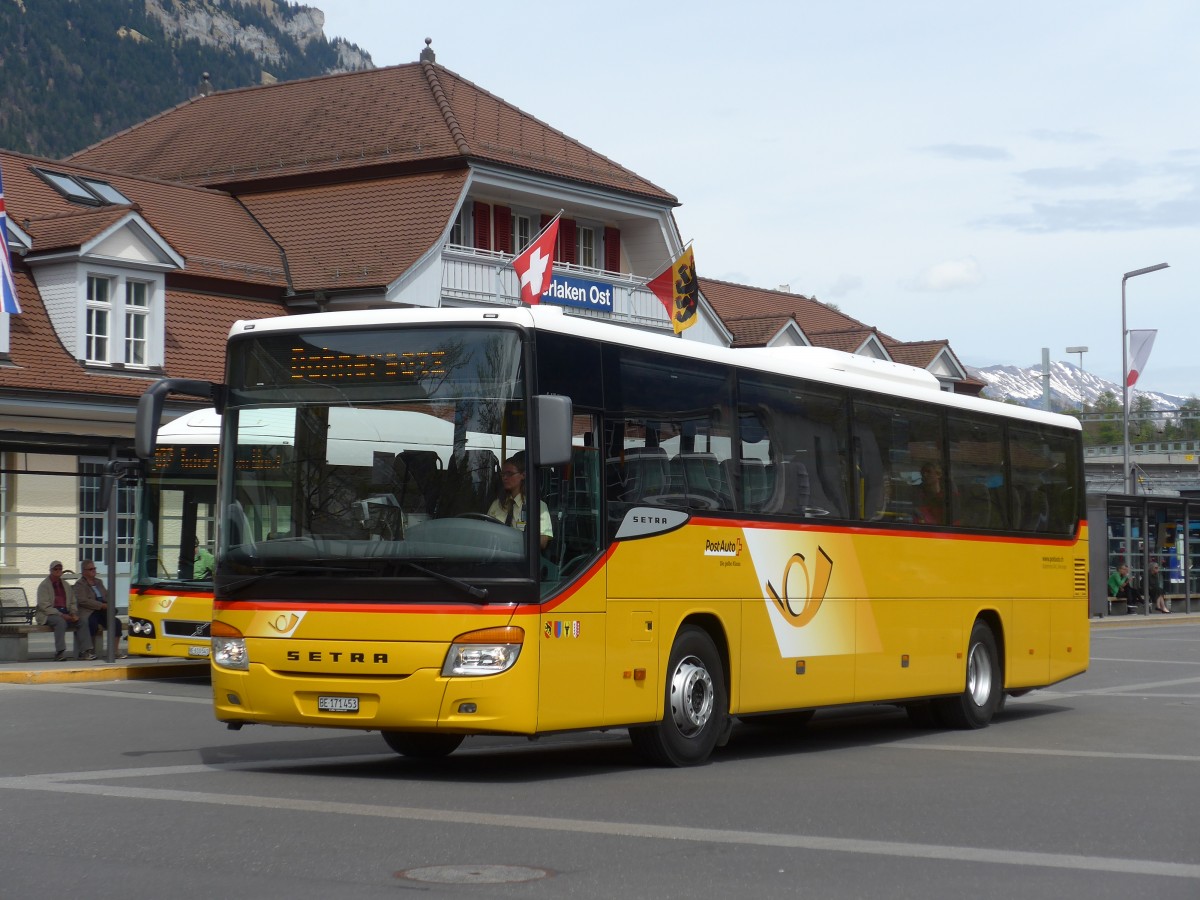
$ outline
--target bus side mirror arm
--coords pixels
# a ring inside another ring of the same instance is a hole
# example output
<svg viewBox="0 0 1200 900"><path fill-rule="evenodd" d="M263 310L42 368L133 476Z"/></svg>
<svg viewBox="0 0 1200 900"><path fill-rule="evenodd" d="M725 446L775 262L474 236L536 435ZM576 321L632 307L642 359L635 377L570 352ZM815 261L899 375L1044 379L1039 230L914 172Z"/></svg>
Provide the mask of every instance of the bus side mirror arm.
<svg viewBox="0 0 1200 900"><path fill-rule="evenodd" d="M147 389L138 401L135 430L135 453L140 460L148 460L154 456L157 433L166 396L170 393L177 393L200 397L211 400L218 414L222 412L225 404L226 390L223 385L201 380L176 378L164 378L157 381Z"/></svg>

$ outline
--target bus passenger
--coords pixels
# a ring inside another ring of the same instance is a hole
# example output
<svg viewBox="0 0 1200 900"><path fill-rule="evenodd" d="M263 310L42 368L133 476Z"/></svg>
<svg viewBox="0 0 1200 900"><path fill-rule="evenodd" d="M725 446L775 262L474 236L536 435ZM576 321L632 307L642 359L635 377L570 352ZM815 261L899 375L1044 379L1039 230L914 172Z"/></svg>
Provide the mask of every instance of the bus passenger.
<svg viewBox="0 0 1200 900"><path fill-rule="evenodd" d="M68 594L67 589L62 577L64 569L61 561L55 560L50 564L48 577L39 584L37 589L36 624L50 626L54 629L55 661L66 660L65 632L69 630L76 634L76 648L80 648L78 632L80 621L72 594Z"/></svg>
<svg viewBox="0 0 1200 900"><path fill-rule="evenodd" d="M488 511L488 515L521 531L525 531L526 519L526 503L525 480L526 475L525 456L523 451L515 454L505 461L501 469L501 482L502 496L493 501ZM546 502L540 502L540 548L545 549L553 536L552 522Z"/></svg>
<svg viewBox="0 0 1200 900"><path fill-rule="evenodd" d="M915 520L923 524L946 524L946 505L944 489L944 481L941 467L934 463L925 463L921 469L920 499L916 509Z"/></svg>

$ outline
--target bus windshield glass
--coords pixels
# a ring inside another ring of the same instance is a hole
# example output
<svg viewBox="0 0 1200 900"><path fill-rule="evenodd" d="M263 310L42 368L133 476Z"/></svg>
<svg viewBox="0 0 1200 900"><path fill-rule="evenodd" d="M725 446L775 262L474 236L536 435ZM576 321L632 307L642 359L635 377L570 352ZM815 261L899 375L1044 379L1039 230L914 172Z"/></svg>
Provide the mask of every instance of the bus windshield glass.
<svg viewBox="0 0 1200 900"><path fill-rule="evenodd" d="M499 328L358 329L252 334L231 341L225 435L226 451L240 461L252 453L258 464L229 466L222 474L226 500L216 587L228 595L332 597L330 583L337 583L337 596L396 600L402 584L420 584L411 598L499 598L479 586L498 580L530 579L533 573L525 532L499 511L502 467L523 467L526 429L526 392L519 331ZM280 447L265 447L254 426L268 413L273 431L286 437Z"/></svg>

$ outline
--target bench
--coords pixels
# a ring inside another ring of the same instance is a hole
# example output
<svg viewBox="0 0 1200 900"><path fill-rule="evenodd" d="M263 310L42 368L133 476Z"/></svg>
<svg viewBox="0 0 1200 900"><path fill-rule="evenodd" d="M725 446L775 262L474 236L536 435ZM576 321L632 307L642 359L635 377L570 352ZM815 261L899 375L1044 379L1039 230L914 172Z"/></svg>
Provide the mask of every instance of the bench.
<svg viewBox="0 0 1200 900"><path fill-rule="evenodd" d="M33 620L36 607L30 603L23 587L0 587L0 662L23 662L29 660L28 637L30 633L49 633L54 630L49 626L33 624Z"/></svg>

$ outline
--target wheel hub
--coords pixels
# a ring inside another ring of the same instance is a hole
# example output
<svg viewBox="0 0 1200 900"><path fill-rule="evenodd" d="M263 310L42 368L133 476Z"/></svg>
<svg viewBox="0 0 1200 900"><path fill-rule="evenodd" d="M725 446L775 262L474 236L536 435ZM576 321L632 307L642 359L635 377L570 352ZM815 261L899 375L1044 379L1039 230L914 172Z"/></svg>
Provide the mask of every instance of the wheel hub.
<svg viewBox="0 0 1200 900"><path fill-rule="evenodd" d="M707 670L698 658L690 656L680 661L671 679L670 703L672 719L682 735L691 736L699 732L712 716L715 698L713 682Z"/></svg>

